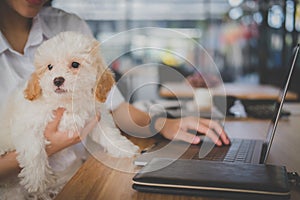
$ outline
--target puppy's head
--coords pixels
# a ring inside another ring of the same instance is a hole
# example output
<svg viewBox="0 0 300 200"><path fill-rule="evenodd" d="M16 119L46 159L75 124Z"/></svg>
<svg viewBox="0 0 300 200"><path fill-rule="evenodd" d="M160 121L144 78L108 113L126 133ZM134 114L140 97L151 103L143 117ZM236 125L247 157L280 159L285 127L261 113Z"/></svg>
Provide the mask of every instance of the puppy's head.
<svg viewBox="0 0 300 200"><path fill-rule="evenodd" d="M94 39L75 32L64 32L44 42L37 50L34 63L36 70L31 76L24 91L25 97L29 100L34 100L42 96L46 98L71 98L75 95L82 97L85 95L90 95L92 92L97 101L104 102L106 99L107 95L114 83L114 77L110 70L105 66L100 53L100 43Z"/></svg>

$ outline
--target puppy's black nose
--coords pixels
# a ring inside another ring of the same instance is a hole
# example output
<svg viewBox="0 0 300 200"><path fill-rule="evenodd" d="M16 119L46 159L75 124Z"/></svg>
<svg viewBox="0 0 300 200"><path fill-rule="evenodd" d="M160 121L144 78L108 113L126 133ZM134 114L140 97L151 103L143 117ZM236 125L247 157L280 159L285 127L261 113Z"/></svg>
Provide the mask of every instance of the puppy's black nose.
<svg viewBox="0 0 300 200"><path fill-rule="evenodd" d="M65 79L62 77L56 77L53 81L54 85L58 87L59 87L64 83Z"/></svg>

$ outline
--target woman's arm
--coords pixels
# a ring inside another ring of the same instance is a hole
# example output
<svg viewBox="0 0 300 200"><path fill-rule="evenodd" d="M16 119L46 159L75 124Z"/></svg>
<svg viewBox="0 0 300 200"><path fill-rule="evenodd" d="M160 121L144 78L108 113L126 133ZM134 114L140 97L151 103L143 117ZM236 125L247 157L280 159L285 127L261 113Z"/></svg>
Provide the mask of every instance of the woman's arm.
<svg viewBox="0 0 300 200"><path fill-rule="evenodd" d="M19 164L16 157L17 157L17 155L15 151L11 151L13 152L9 152L1 156L0 157L0 179L4 178L14 173L18 173L20 169L19 166Z"/></svg>
<svg viewBox="0 0 300 200"><path fill-rule="evenodd" d="M146 113L136 108L128 103L123 102L119 107L118 107L114 110L112 112L113 117L116 124L124 133L131 134L134 136L145 137L149 137L149 135L151 135L149 128L149 124L151 119L149 115Z"/></svg>
<svg viewBox="0 0 300 200"><path fill-rule="evenodd" d="M189 130L193 130L199 133L207 135L209 137L219 146L223 144L230 144L230 142L227 135L221 126L216 122L212 120L199 118L195 117L189 117L174 119L170 119L161 117L157 119L154 125L155 130L166 138L170 140L180 140L194 144L200 143L200 137L196 135L189 132ZM142 137L146 138L151 136L156 133L151 132L149 127L151 120L150 116L146 113L142 111L127 103L122 103L119 107L112 112L115 121L118 127L124 132L132 135L138 137Z"/></svg>

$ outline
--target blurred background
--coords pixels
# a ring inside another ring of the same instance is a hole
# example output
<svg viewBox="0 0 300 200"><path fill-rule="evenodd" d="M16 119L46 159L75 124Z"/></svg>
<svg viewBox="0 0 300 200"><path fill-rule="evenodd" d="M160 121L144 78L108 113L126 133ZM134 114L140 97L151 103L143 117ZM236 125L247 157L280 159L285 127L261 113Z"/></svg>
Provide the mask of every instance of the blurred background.
<svg viewBox="0 0 300 200"><path fill-rule="evenodd" d="M183 34L187 37L174 37L170 34L149 34L141 32L132 32L123 40L111 42L110 48L104 50L107 57L111 57L110 67L116 72L116 77L119 78L134 67L134 74L138 74L139 80L129 75L120 86L123 90L126 98L131 101L138 99L153 97L154 93L128 94L128 88L140 81L145 81L154 77L173 78L162 73L165 73L148 66L162 64L177 67L184 76L191 74L194 69L183 57L205 68L205 60L199 53L199 47L190 44L190 38L202 45L211 57L217 67L224 82L231 82L255 84L268 84L279 86L282 82L284 73L289 65L293 47L299 42L300 20L300 0L269 0L263 1L251 0L129 0L54 0L51 5L69 12L74 13L87 21L95 37L100 41L104 41L118 33L136 28L151 27L167 28ZM300 76L300 67L297 63L296 71L290 89L300 95L300 79L296 78ZM151 43L165 51L150 49L137 50L128 52L127 49L134 47L142 47ZM170 52L179 52L180 56L175 56Z"/></svg>

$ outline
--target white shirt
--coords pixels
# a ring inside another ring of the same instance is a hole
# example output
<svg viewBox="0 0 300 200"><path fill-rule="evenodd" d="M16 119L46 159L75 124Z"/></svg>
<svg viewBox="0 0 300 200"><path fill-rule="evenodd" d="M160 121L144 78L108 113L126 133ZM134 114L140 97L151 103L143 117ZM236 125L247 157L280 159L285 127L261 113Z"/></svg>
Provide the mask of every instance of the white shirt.
<svg viewBox="0 0 300 200"><path fill-rule="evenodd" d="M10 92L21 82L29 78L30 74L34 71L33 61L35 52L38 46L44 41L64 31L75 31L83 33L83 34L92 35L91 31L85 21L73 14L70 14L56 8L50 7L44 7L33 20L32 27L30 31L29 37L24 49L24 55L12 49L3 34L0 31L0 105ZM107 98L106 105L112 110L119 106L124 100L124 98L118 89L114 87Z"/></svg>

